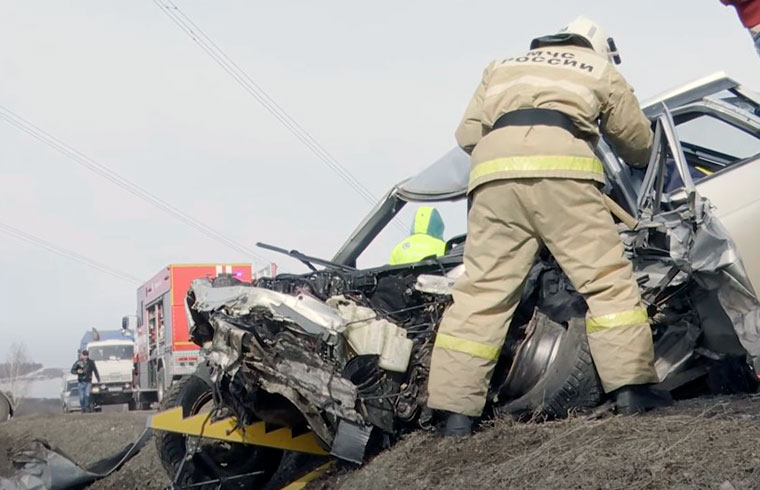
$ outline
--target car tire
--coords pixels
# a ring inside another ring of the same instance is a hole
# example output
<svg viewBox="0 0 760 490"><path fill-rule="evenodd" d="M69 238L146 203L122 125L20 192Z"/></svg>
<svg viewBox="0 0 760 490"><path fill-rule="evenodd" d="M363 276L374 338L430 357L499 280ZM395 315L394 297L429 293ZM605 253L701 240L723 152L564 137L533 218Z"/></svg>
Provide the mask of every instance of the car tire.
<svg viewBox="0 0 760 490"><path fill-rule="evenodd" d="M12 408L8 399L0 392L0 422L6 421L10 419L12 412Z"/></svg>
<svg viewBox="0 0 760 490"><path fill-rule="evenodd" d="M261 471L261 474L229 482L222 488L249 489L260 488L268 482L276 471L283 456L283 450L232 443L222 443L223 448L228 448L226 454L215 451L215 454L224 456L228 458L226 465L218 466L217 470L222 477L232 476ZM175 407L182 407L183 417L196 415L204 404L203 400L211 400L211 387L200 377L194 375L177 379L169 389L159 407L159 412ZM170 478L174 479L180 465L186 456L186 437L180 433L156 432L154 435L160 459ZM217 488L217 484L195 486L199 483L217 479L213 469L208 467L201 455L195 455L184 462L183 471L178 483L181 488L192 486L201 490Z"/></svg>
<svg viewBox="0 0 760 490"><path fill-rule="evenodd" d="M498 407L498 411L522 417L535 416L552 419L566 417L569 413L587 411L599 405L603 398L604 394L590 351L585 329L585 321L581 318L572 318L567 325L567 331L559 345L556 355L541 377L525 394Z"/></svg>

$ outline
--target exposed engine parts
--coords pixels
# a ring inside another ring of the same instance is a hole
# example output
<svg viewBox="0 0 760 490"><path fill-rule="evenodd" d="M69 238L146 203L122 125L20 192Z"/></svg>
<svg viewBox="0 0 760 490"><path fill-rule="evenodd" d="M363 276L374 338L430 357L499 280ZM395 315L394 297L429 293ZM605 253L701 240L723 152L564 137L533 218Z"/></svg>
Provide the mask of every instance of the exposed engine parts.
<svg viewBox="0 0 760 490"><path fill-rule="evenodd" d="M242 425L255 420L313 431L323 445L341 459L361 461L368 446L390 444L404 432L431 425L434 416L426 406L426 389L432 345L443 313L452 301L450 292L456 277L464 271L459 259L361 271L334 267L301 275L283 275L246 284L226 278L194 280L187 302L193 340L203 347L211 368L215 405L235 415ZM622 232L649 314L655 342L656 368L662 387L670 390L728 392L752 389L754 381L748 362L760 354L760 342L752 326L758 324L760 305L746 282L731 241L710 215L709 202L696 200L673 211L642 220L636 229ZM602 401L603 395L586 339L584 321L587 305L545 249L530 271L489 389L489 409L524 415L565 416L569 410L590 409Z"/></svg>

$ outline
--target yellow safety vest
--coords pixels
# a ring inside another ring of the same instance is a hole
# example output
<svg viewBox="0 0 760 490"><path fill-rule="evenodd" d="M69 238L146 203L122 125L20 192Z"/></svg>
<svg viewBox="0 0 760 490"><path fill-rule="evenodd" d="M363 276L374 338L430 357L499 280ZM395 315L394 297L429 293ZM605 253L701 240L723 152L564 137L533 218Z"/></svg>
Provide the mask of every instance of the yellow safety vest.
<svg viewBox="0 0 760 490"><path fill-rule="evenodd" d="M445 254L446 242L426 234L419 233L410 236L398 244L392 252L389 263L393 265L412 263L418 262L425 258L433 256L441 256Z"/></svg>

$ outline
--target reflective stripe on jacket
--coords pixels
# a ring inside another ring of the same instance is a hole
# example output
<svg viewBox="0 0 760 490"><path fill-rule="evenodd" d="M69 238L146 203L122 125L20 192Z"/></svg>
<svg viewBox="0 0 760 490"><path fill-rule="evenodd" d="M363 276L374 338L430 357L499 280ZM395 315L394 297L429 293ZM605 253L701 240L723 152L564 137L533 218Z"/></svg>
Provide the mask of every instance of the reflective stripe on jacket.
<svg viewBox="0 0 760 490"><path fill-rule="evenodd" d="M630 165L645 166L648 162L653 137L649 122L641 110L632 88L608 60L589 49L576 46L553 46L534 49L525 54L489 64L456 132L457 143L472 155L472 171L470 176L469 191L486 182L502 179L551 177L585 179L604 182L603 167L593 152L601 129L621 157ZM509 126L491 132L494 122L505 113L526 108L540 108L560 111L571 118L581 138L561 128L550 126Z"/></svg>

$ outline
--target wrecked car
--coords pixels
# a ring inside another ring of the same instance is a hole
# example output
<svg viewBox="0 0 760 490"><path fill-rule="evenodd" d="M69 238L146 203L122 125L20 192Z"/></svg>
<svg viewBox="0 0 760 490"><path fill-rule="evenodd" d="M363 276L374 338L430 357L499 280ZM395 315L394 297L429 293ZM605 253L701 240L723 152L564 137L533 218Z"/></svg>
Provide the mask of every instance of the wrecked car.
<svg viewBox="0 0 760 490"><path fill-rule="evenodd" d="M233 415L242 428L256 420L313 433L320 444L336 458L359 463L370 453L392 444L403 433L435 425L437 416L426 407L426 384L432 347L439 321L451 301L450 287L461 272L465 234L448 239L445 255L410 264L357 269L357 259L407 203L465 202L470 158L456 148L416 176L393 187L330 261L284 251L311 267L309 274L286 274L244 283L225 277L195 280L188 294L187 307L193 341L202 346L208 362L199 373L175 384L162 407L181 406L184 417L211 410L214 416ZM701 394L755 391L760 365L760 306L752 284L760 284L760 255L754 249L760 217L754 185L760 175L760 97L720 73L665 94L644 107L656 133L650 165L643 171L626 166L602 138L596 150L606 169L605 193L634 268L653 330L659 387L679 398ZM586 341L584 315L587 306L546 250L541 252L530 273L490 385L487 412L553 418L597 406L605 400ZM282 450L237 444L197 444L177 433L161 433L156 441L164 466L172 475L182 470L182 483L198 483L228 475L250 475L247 486L264 485L279 463Z"/></svg>

